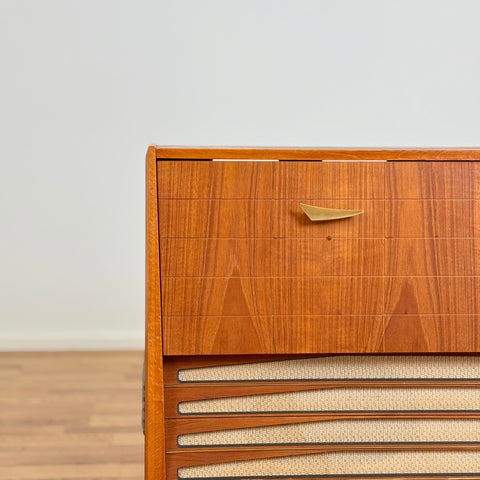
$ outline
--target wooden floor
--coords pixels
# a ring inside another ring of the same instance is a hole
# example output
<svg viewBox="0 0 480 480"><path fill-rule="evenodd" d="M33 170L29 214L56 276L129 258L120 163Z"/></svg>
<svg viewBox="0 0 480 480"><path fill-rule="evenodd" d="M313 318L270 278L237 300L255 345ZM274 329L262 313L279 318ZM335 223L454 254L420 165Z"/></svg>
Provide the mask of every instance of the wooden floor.
<svg viewBox="0 0 480 480"><path fill-rule="evenodd" d="M0 353L0 480L68 480L79 479L92 480L143 479L143 435L141 429L141 387L143 352L64 352L60 353Z"/></svg>

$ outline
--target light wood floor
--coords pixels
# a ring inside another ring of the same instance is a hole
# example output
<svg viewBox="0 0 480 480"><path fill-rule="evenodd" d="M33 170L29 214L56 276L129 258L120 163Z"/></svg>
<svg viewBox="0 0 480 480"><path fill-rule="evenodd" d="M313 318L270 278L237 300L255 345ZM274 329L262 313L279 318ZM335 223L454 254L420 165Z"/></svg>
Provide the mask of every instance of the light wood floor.
<svg viewBox="0 0 480 480"><path fill-rule="evenodd" d="M138 480L143 479L143 435L141 429L141 387L143 352L64 352L60 353L0 353L0 480L115 480L119 479Z"/></svg>

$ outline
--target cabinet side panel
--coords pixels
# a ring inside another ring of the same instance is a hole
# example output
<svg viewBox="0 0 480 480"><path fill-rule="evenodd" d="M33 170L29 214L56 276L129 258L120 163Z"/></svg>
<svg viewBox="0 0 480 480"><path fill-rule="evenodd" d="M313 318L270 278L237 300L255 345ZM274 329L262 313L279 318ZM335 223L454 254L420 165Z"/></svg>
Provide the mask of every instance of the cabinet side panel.
<svg viewBox="0 0 480 480"><path fill-rule="evenodd" d="M163 384L162 341L161 328L161 305L159 251L157 187L157 177L155 147L149 147L146 158L146 263L145 267L146 281L146 334L145 357L145 406L146 410L145 425L145 480L159 480L165 478L165 446Z"/></svg>

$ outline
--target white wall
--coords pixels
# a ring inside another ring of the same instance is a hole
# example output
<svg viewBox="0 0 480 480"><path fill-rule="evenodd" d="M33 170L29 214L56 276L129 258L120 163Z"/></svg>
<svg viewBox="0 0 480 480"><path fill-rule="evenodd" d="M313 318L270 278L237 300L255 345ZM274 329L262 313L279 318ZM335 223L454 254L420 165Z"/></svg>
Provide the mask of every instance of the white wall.
<svg viewBox="0 0 480 480"><path fill-rule="evenodd" d="M480 146L480 2L474 0L346 1L225 0L209 1L1 0L0 11L0 349L141 347L143 342L144 266L144 154L149 143L193 145L417 146Z"/></svg>

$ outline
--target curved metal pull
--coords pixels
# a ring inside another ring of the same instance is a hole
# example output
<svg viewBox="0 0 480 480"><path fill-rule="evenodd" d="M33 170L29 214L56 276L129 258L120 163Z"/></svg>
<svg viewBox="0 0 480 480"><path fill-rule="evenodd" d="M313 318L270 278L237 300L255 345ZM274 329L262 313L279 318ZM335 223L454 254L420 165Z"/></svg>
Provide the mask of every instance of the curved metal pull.
<svg viewBox="0 0 480 480"><path fill-rule="evenodd" d="M365 213L363 210L357 210L337 209L325 208L299 203L302 209L311 221L327 221L351 217Z"/></svg>

